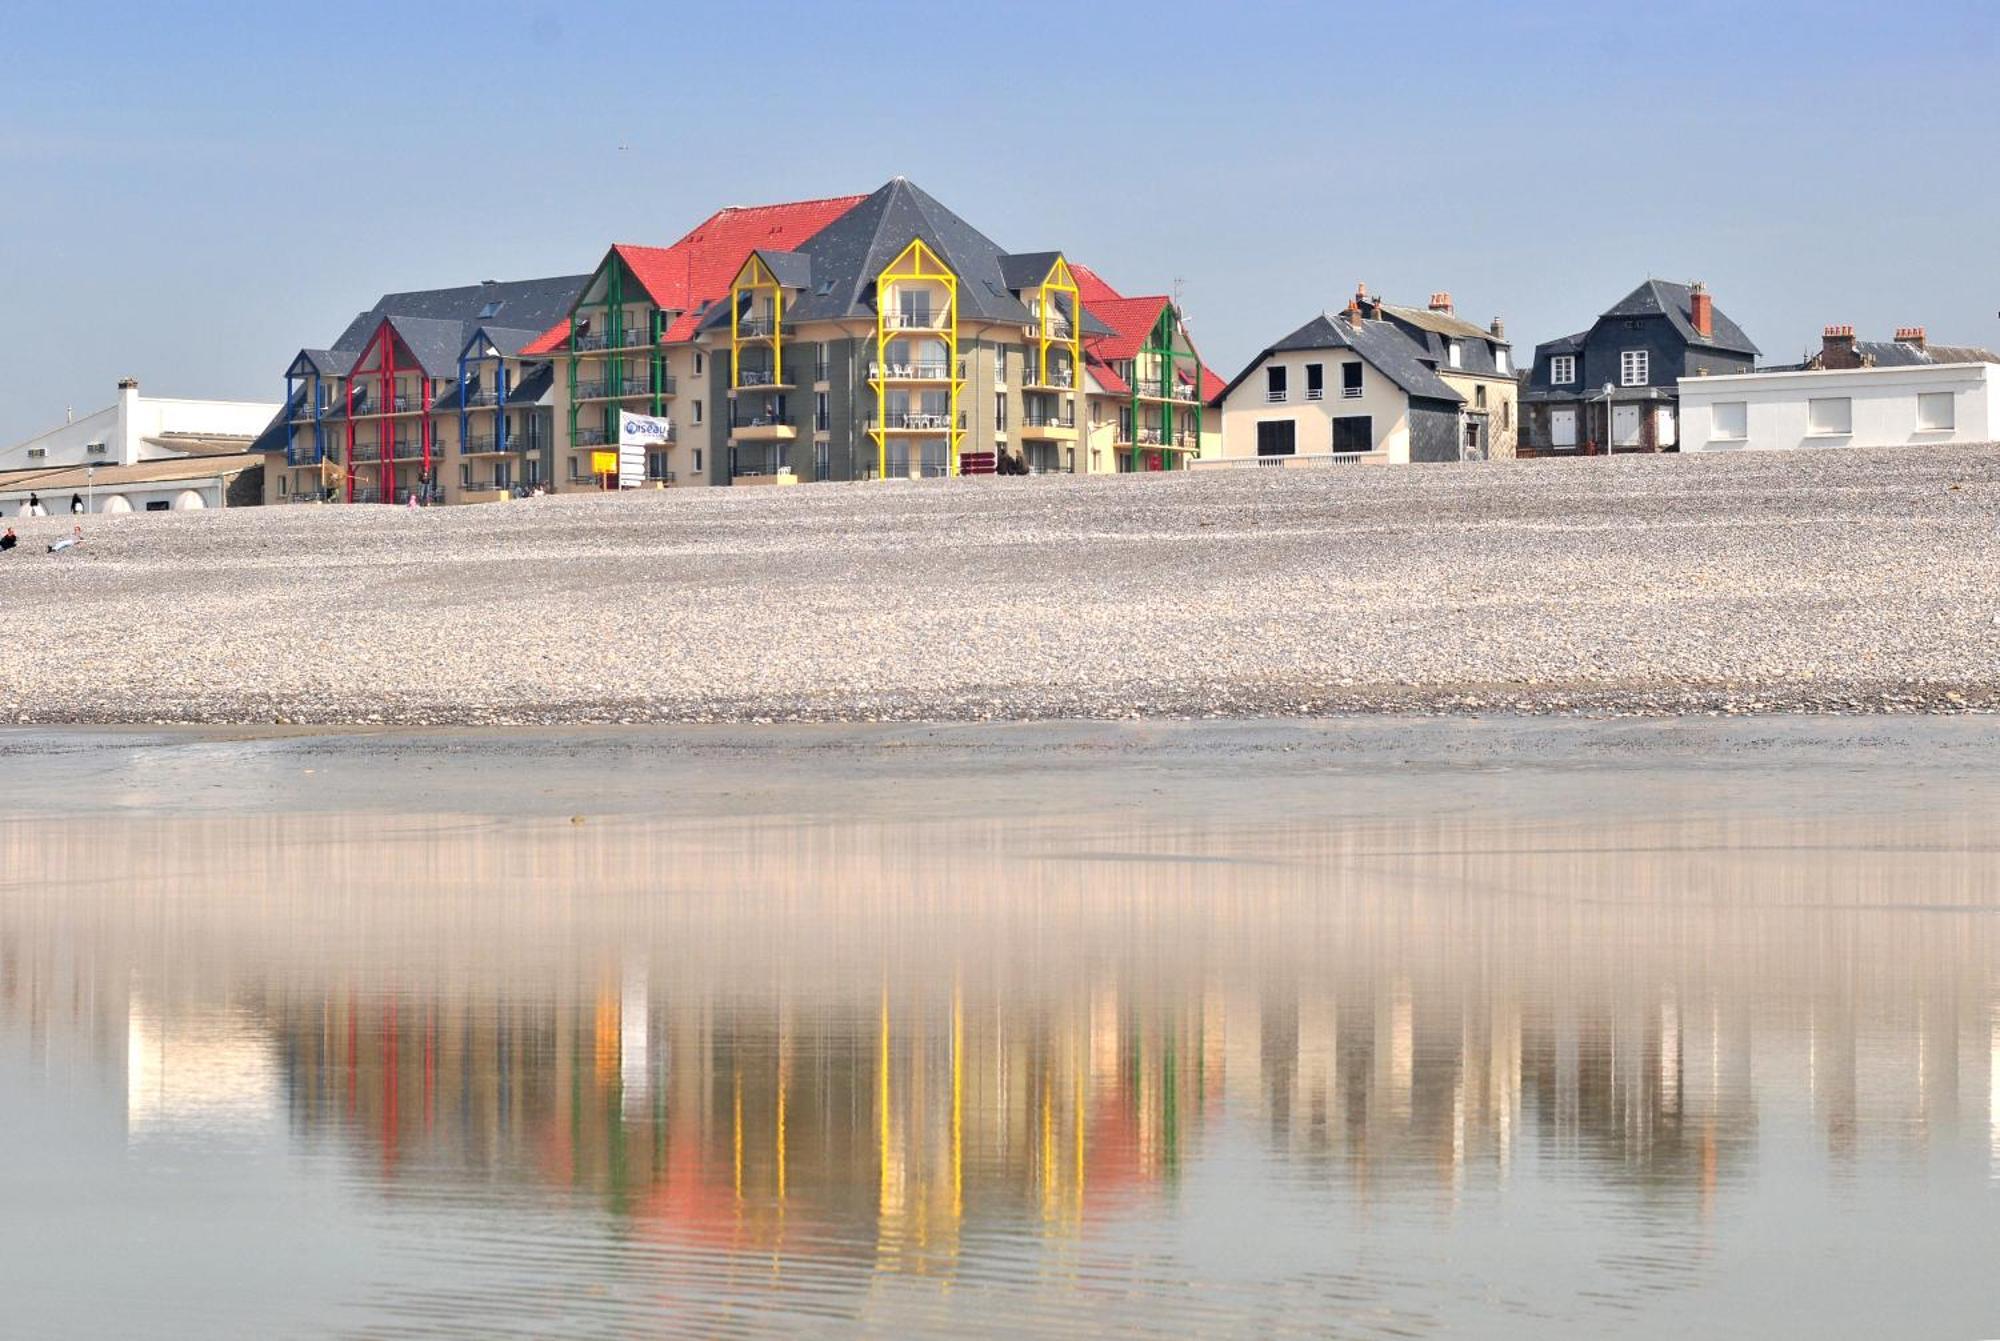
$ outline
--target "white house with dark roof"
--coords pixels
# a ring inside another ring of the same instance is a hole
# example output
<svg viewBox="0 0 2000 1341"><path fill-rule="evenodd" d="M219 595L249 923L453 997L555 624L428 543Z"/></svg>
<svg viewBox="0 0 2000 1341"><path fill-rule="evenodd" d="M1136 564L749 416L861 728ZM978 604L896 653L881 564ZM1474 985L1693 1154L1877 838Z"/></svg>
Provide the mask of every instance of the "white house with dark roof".
<svg viewBox="0 0 2000 1341"><path fill-rule="evenodd" d="M1679 440L1679 387L1683 378L1748 373L1760 352L1740 327L1716 306L1704 286L1649 279L1599 316L1590 329L1537 345L1534 364L1521 394L1520 455L1564 455L1675 450Z"/></svg>
<svg viewBox="0 0 2000 1341"><path fill-rule="evenodd" d="M1220 457L1200 465L1345 463L1350 461L1437 462L1485 459L1491 450L1492 417L1502 407L1511 426L1513 398L1504 337L1434 311L1391 307L1361 289L1340 314L1321 314L1259 353L1221 393L1222 440ZM1475 384L1493 388L1478 406L1468 389Z"/></svg>
<svg viewBox="0 0 2000 1341"><path fill-rule="evenodd" d="M1932 447L2000 440L2000 354L1972 346L1931 346L1922 327L1901 327L1892 342L1857 341L1852 325L1827 325L1821 350L1792 367L1770 368L1748 374L1686 378L1679 387L1684 452L1893 446Z"/></svg>

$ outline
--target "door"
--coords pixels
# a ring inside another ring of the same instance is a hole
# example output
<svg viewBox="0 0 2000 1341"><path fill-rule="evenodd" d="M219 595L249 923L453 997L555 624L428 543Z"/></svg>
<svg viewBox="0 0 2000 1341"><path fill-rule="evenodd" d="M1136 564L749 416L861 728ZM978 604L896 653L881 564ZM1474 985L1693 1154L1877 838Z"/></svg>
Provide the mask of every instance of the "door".
<svg viewBox="0 0 2000 1341"><path fill-rule="evenodd" d="M1550 418L1551 436L1551 446L1558 448L1573 448L1577 443L1577 412L1574 407L1552 409Z"/></svg>
<svg viewBox="0 0 2000 1341"><path fill-rule="evenodd" d="M1612 446L1622 448L1637 448L1641 443L1641 408L1638 404L1613 405L1612 418Z"/></svg>
<svg viewBox="0 0 2000 1341"><path fill-rule="evenodd" d="M1461 459L1465 461L1478 461L1486 459L1485 440L1483 429L1483 419L1477 416L1469 415L1464 418L1464 433Z"/></svg>

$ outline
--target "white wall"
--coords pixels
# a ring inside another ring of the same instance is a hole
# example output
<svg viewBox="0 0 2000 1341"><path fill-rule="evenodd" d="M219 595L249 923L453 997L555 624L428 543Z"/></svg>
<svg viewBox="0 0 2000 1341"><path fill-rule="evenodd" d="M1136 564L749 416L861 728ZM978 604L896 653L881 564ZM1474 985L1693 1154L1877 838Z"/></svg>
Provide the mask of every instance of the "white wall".
<svg viewBox="0 0 2000 1341"><path fill-rule="evenodd" d="M88 510L94 513L145 512L152 503L165 502L168 510L187 510L190 494L199 499L203 510L225 507L227 483L219 477L99 486L89 490L74 486L40 492L40 500L51 518L70 516L70 500L73 493L85 493ZM0 490L0 517L9 520L26 515L27 503L32 491L27 486ZM123 499L124 506L114 503L113 499Z"/></svg>
<svg viewBox="0 0 2000 1341"><path fill-rule="evenodd" d="M1325 454L1332 450L1333 419L1361 414L1371 417L1372 450L1385 453L1391 462L1407 462L1409 454L1408 398L1402 389L1350 350L1332 349L1280 352L1258 362L1247 377L1225 398L1221 411L1222 458L1256 457L1259 422L1293 420L1297 454ZM1286 401L1273 403L1268 399L1266 369L1274 365L1287 368ZM1342 395L1342 366L1351 362L1362 365L1362 395L1356 399ZM1324 366L1324 390L1320 400L1307 399L1306 366L1315 362Z"/></svg>
<svg viewBox="0 0 2000 1341"><path fill-rule="evenodd" d="M281 408L276 402L217 401L142 397L135 386L120 387L114 404L0 450L0 470L63 466L133 464L139 461L174 457L176 452L146 443L143 439L171 434L254 437L268 425ZM104 451L91 452L92 444L103 444Z"/></svg>
<svg viewBox="0 0 2000 1341"><path fill-rule="evenodd" d="M1682 378L1679 382L1682 452L1922 445L2000 441L2000 364L1959 364ZM1829 434L1812 432L1810 401L1842 398L1850 403L1850 432ZM1922 394L1951 394L1955 425L1949 430L1921 430L1918 426L1918 397ZM1730 432L1730 412L1715 407L1742 404L1746 430L1741 438Z"/></svg>

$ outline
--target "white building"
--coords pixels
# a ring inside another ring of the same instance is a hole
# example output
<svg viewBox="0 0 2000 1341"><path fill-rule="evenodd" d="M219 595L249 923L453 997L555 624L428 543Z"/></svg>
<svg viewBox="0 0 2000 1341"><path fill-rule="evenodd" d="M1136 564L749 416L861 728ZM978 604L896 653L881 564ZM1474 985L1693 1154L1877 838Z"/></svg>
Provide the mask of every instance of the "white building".
<svg viewBox="0 0 2000 1341"><path fill-rule="evenodd" d="M1682 452L1705 452L1840 447L1924 446L2000 441L2000 363L1969 362L1774 371L1736 375L1682 378L1679 382Z"/></svg>
<svg viewBox="0 0 2000 1341"><path fill-rule="evenodd" d="M227 506L232 484L246 471L261 466L262 458L247 455L252 442L282 408L276 403L141 397L136 380L124 379L112 405L0 449L0 516L18 516L31 497L39 497L52 515L68 511L72 495L86 496L93 512L184 509Z"/></svg>

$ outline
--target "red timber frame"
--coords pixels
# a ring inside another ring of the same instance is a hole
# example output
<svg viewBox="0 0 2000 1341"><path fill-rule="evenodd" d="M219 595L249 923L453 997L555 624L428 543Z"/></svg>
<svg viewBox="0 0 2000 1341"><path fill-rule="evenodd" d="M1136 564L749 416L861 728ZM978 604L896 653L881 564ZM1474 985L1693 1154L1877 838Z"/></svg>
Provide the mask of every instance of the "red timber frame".
<svg viewBox="0 0 2000 1341"><path fill-rule="evenodd" d="M413 358L408 368L398 368L395 351L400 343L391 318L383 321L361 351L346 382L347 449L346 454L346 502L355 502L357 434L354 402L355 386L366 377L374 377L378 390L376 410L363 412L377 423L379 454L378 502L395 503L395 459L396 425L403 411L398 410L395 379L400 371L417 373L417 394L413 402L422 445L420 487L428 494L434 455L433 426L430 410L431 391L429 374ZM379 366L371 370L367 365L373 356Z"/></svg>

